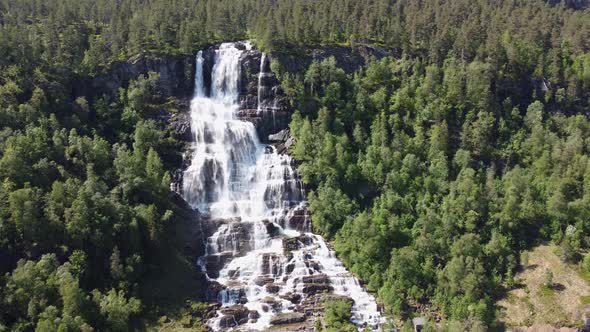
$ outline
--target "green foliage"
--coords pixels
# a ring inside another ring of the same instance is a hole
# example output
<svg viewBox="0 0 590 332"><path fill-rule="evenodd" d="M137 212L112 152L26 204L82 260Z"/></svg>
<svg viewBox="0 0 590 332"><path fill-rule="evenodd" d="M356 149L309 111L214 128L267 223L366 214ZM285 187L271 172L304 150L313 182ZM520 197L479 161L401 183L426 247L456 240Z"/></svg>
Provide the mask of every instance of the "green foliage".
<svg viewBox="0 0 590 332"><path fill-rule="evenodd" d="M331 300L324 303L324 320L327 328L323 331L357 331L357 327L349 322L351 315L352 304L348 301L342 300Z"/></svg>
<svg viewBox="0 0 590 332"><path fill-rule="evenodd" d="M141 309L141 302L134 298L127 299L122 290L118 292L112 288L107 294L102 294L97 291L93 291L93 300L99 308L99 312L106 318L106 326L108 330L115 331L125 331L129 330L129 322L130 316L139 314Z"/></svg>
<svg viewBox="0 0 590 332"><path fill-rule="evenodd" d="M305 72L284 74L293 105L297 108L290 127L295 141L290 153L300 162L299 171L305 184L312 189L309 199L314 229L332 239L337 253L351 271L361 278L369 289L377 291L387 310L403 317L410 317L418 303L429 303L451 319L476 321L488 324L494 320L494 301L500 286L510 286L519 260L526 265L526 258L519 255L539 240L552 240L560 244L563 259L575 264L590 244L582 234L590 230L587 207L589 196L589 122L583 115L588 111L590 91L585 82L587 45L563 43L549 45L539 43L518 27L492 33L495 28L479 29L488 24L488 19L504 20L527 8L538 8L538 19L564 16L566 11L531 2L522 3L503 11L503 4L492 10L487 2L470 2L470 7L486 17L472 20L466 16L456 27L415 25L411 33L403 26L430 11L431 4L402 1L391 5L390 18L395 17L394 8L422 10L421 14L392 25L401 37L378 39L387 45L402 45L402 56L370 61L367 67L347 76L330 59L312 63ZM295 86L289 78L297 75L303 80L303 86ZM458 14L465 4L460 1L453 3ZM548 61L549 53L560 59Z"/></svg>
<svg viewBox="0 0 590 332"><path fill-rule="evenodd" d="M546 270L544 273L543 280L543 286L546 288L552 288L553 286L553 274L551 270L547 269Z"/></svg>
<svg viewBox="0 0 590 332"><path fill-rule="evenodd" d="M332 237L337 229L340 229L346 220L346 217L354 214L355 204L343 193L339 190L326 185L327 186L320 186L317 193L313 192L309 193L308 198L312 215L312 223L319 233Z"/></svg>
<svg viewBox="0 0 590 332"><path fill-rule="evenodd" d="M582 262L582 267L585 273L586 272L590 272L590 255L588 254L586 254Z"/></svg>
<svg viewBox="0 0 590 332"><path fill-rule="evenodd" d="M0 143L0 179L0 251L19 260L15 267L9 262L2 265L5 276L0 287L0 321L7 329L33 331L90 331L94 330L127 331L141 328L144 323L147 309L142 303L142 290L148 272L157 272L162 260L160 252L174 253L167 240L175 221L173 210L178 207L170 200L169 185L171 179L159 154L170 141L151 118L151 109L163 107L158 85L158 75L151 73L147 78L141 77L119 92L118 103L109 102L108 96L90 104L85 97L77 97L69 105L70 109L64 114L48 101L56 95L35 88L29 103L19 111L26 112L27 125L22 127L19 121L3 123L5 136ZM133 110L135 118L132 122L126 120L126 110ZM92 121L95 114L104 122L99 124Z"/></svg>

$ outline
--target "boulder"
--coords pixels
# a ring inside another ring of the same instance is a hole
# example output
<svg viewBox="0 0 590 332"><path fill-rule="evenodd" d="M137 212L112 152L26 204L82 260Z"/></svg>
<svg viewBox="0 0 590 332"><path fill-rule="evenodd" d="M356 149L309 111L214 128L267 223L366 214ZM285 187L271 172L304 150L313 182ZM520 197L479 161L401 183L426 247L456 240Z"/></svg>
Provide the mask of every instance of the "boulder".
<svg viewBox="0 0 590 332"><path fill-rule="evenodd" d="M248 315L248 318L254 320L259 318L260 316L260 314L255 310L251 310Z"/></svg>
<svg viewBox="0 0 590 332"><path fill-rule="evenodd" d="M306 261L306 266L312 270L313 271L319 271L321 270L321 266L319 262L314 260L310 260Z"/></svg>
<svg viewBox="0 0 590 332"><path fill-rule="evenodd" d="M317 274L315 275L307 276L303 276L302 279L303 283L307 283L324 284L329 284L330 280L328 276L324 274Z"/></svg>
<svg viewBox="0 0 590 332"><path fill-rule="evenodd" d="M290 292L286 294L280 296L281 298L289 301L294 304L298 304L301 300L301 295L296 293L292 293Z"/></svg>
<svg viewBox="0 0 590 332"><path fill-rule="evenodd" d="M288 274L292 273L295 267L295 264L291 263L285 266L285 273Z"/></svg>
<svg viewBox="0 0 590 332"><path fill-rule="evenodd" d="M259 301L269 306L271 308L276 311L281 309L281 303L279 300L272 296L268 296L264 298ZM263 306L263 310L265 309Z"/></svg>
<svg viewBox="0 0 590 332"><path fill-rule="evenodd" d="M207 288L205 291L205 296L208 301L217 301L220 292L224 290L225 288L224 286L219 283L215 281L211 281L207 284Z"/></svg>
<svg viewBox="0 0 590 332"><path fill-rule="evenodd" d="M281 233L281 231L279 227L274 223L267 220L265 220L264 223L265 223L267 232L270 237L272 237L279 236Z"/></svg>
<svg viewBox="0 0 590 332"><path fill-rule="evenodd" d="M302 291L306 294L314 294L333 291L333 287L328 284L315 283L311 283L309 284L304 284Z"/></svg>
<svg viewBox="0 0 590 332"><path fill-rule="evenodd" d="M289 313L280 313L272 317L270 321L271 325L280 325L298 323L302 322L306 320L306 316L302 313L296 312L293 312Z"/></svg>
<svg viewBox="0 0 590 332"><path fill-rule="evenodd" d="M220 320L220 328L228 328L243 324L247 322L250 311L243 305L238 305L231 306L223 307L218 311L223 315Z"/></svg>
<svg viewBox="0 0 590 332"><path fill-rule="evenodd" d="M303 234L295 237L284 238L283 241L283 249L286 251L293 251L298 250L304 247L305 246L313 244L313 240L309 235Z"/></svg>
<svg viewBox="0 0 590 332"><path fill-rule="evenodd" d="M270 283L274 282L274 278L273 277L263 276L258 276L254 281L254 283L258 286L263 286Z"/></svg>
<svg viewBox="0 0 590 332"><path fill-rule="evenodd" d="M266 285L266 289L268 293L275 294L279 292L281 286L279 284L273 283L272 284L268 284Z"/></svg>

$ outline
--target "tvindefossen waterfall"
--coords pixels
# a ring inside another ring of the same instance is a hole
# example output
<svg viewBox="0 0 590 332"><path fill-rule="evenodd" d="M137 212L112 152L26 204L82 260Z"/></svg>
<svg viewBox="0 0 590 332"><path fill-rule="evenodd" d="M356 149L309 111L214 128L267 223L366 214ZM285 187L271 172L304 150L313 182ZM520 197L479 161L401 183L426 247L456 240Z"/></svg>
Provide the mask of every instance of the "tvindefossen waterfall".
<svg viewBox="0 0 590 332"><path fill-rule="evenodd" d="M322 306L322 300L330 297L347 298L354 300L352 320L361 328L379 329L382 318L374 298L366 292L336 257L322 237L311 233L302 186L288 155L278 153L274 146L261 144L255 125L240 118L238 114L238 99L241 55L251 49L250 43L222 43L208 60L213 63L206 67L202 50L197 54L194 97L191 102L191 122L193 138L191 161L183 176L182 193L187 202L215 225L213 230L204 238L205 254L198 259L198 265L211 281L219 286L215 295L221 306L214 317L207 322L211 330L267 330L274 325L313 322L315 309ZM262 94L269 95L262 85L268 58L262 54L258 84L258 104L256 112L273 112L273 107L263 107Z"/></svg>

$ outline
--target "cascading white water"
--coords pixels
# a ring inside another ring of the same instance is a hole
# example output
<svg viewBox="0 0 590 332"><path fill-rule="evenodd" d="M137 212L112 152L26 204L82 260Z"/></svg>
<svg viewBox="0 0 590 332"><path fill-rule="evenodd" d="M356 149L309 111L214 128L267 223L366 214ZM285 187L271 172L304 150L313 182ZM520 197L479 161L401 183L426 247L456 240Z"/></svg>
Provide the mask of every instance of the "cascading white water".
<svg viewBox="0 0 590 332"><path fill-rule="evenodd" d="M259 113L262 109L262 105L264 89L263 86L263 78L265 74L264 69L265 62L266 58L266 53L262 53L261 58L260 68L258 78L257 100L258 104L257 106L257 110Z"/></svg>
<svg viewBox="0 0 590 332"><path fill-rule="evenodd" d="M306 208L303 191L289 156L278 154L274 147L261 144L253 124L236 118L238 91L240 50L232 43L224 43L216 50L211 76L210 97L206 96L203 51L197 54L196 65L195 94L191 104L191 124L194 137L192 161L183 178L183 195L191 205L212 219L224 221L207 240L205 255L198 260L199 267L212 279L226 287L218 294L222 309L242 302L253 315L242 325L233 316L229 324L222 311L207 323L213 330L242 329L264 330L270 326L272 317L278 313L294 312L298 309L288 297L293 294L306 298L306 281L310 278L328 278L330 286L324 285L336 294L348 296L354 300L352 321L360 326L368 325L378 330L382 318L374 298L368 294L335 256L322 237L310 233L306 222L291 226L289 221ZM285 240L294 240L297 245L285 255ZM209 269L211 262L219 263L217 272ZM262 73L265 59L264 55L260 63ZM259 77L259 95L261 91L261 73ZM275 287L270 292L268 285Z"/></svg>

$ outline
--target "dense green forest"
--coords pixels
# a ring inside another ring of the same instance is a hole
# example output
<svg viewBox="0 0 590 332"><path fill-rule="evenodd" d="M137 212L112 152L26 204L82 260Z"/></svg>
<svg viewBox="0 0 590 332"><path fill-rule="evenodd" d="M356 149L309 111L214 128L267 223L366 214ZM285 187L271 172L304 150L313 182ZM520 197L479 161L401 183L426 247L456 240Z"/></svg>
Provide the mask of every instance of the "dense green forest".
<svg viewBox="0 0 590 332"><path fill-rule="evenodd" d="M349 268L378 293L389 313L407 318L418 305L430 305L451 319L480 321L493 326L495 318L494 300L504 287L511 287L521 251L542 239L560 244L564 260L576 264L590 245L590 124L588 117L590 99L590 16L585 1L498 0L128 0L0 0L0 331L60 331L97 330L120 331L145 329L147 313L160 304L147 294L154 290L151 280L165 273L161 263L169 258L179 211L169 192L170 176L159 155L180 147L174 139L166 136L151 118L155 109L172 107L158 92L158 76L141 77L114 95L88 100L70 93L77 80L106 73L113 64L139 55L156 56L191 54L203 46L221 41L251 38L266 51L304 53L311 48L326 45L376 45L390 50L393 56L371 62L366 69L347 75L332 58L312 65L303 73L288 73L277 62L273 66L296 112L291 127L296 143L291 151L308 188L314 228L334 241L337 252Z"/></svg>
<svg viewBox="0 0 590 332"><path fill-rule="evenodd" d="M589 159L590 125L588 118L590 90L590 57L588 39L577 39L590 21L589 13L568 11L536 3L542 10L532 10L533 5L485 7L485 1L450 13L478 12L476 19L454 20L443 13L449 8L442 6L430 16L430 22L442 22L423 32L430 44L409 41L401 55L372 61L367 68L347 76L333 58L314 63L302 74L283 73L276 64L274 70L282 74L284 88L297 110L290 126L296 143L291 152L300 163L299 173L312 190L309 196L313 225L316 230L334 240L336 250L348 267L378 293L388 311L399 317L410 317L416 309L431 307L453 320L475 321L494 327L496 316L495 300L512 285L522 251L541 241L552 241L560 246L560 255L564 261L577 265L590 245L590 163ZM444 30L450 22L462 22L456 31L451 24L446 38ZM401 36L412 36L411 31L402 29ZM575 31L568 28L569 23L579 26ZM429 16L421 11L418 17ZM495 26L497 19L505 22Z"/></svg>

